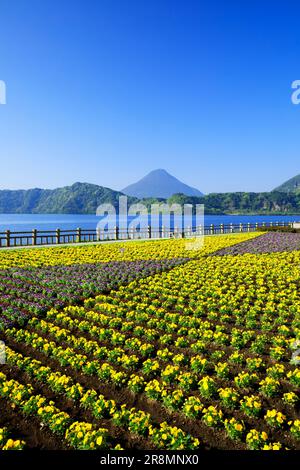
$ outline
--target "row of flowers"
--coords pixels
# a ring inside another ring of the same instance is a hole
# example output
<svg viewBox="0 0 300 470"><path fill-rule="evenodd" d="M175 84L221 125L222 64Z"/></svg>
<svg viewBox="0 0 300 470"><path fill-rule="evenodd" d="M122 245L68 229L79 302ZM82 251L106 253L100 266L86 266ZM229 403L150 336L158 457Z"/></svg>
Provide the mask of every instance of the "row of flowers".
<svg viewBox="0 0 300 470"><path fill-rule="evenodd" d="M52 372L50 367L45 367L38 361L34 361L14 352L9 347L7 351L9 364L17 366L43 383L47 383L56 393L63 393L69 398L80 403L83 408L90 409L96 418L110 417L115 425L126 427L132 433L145 436L149 435L158 447L171 449L190 448L198 446L199 442L175 427L171 427L164 423L157 429L151 425L151 418L149 414L142 411L137 411L133 408L129 409L124 405L118 408L113 400L106 400L103 395L99 395L93 390L86 390L79 384L73 382L71 378L58 372ZM205 409L200 401L195 397L189 397L182 408L187 417L198 417L201 411L204 421L208 426L216 427L222 424L223 412L211 406ZM246 442L249 448L253 449L260 448L273 449L282 448L279 443L267 443L267 433L260 433L253 429L246 434ZM224 420L224 425L229 437L238 441L245 433L245 424L232 418ZM165 405L174 409L174 404L180 397L176 396L177 391L172 394L173 402L164 400ZM27 412L31 412L37 402L35 400L26 405ZM280 413L277 417L272 413L268 413L266 418L281 420ZM163 390L162 396L167 397Z"/></svg>
<svg viewBox="0 0 300 470"><path fill-rule="evenodd" d="M7 335L38 350L67 367L85 375L93 375L102 383L128 388L135 393L144 393L148 400L157 400L170 414L170 419L180 413L191 419L210 427L215 433L226 433L231 439L240 440L250 449L299 448L300 424L298 407L300 378L297 342L300 338L300 312L299 275L300 252L253 255L204 257L203 255L233 243L233 237L228 241L219 236L207 240L204 250L193 254L197 259L144 279L138 279L110 294L86 300L84 307L70 307L61 312L51 310L47 315L47 320L32 319L29 330L7 329ZM153 431L153 437L159 432L157 447L168 448L163 442L169 437L162 429L152 425L151 416L140 414L136 426ZM134 417L129 407L116 411L115 426L122 422L127 429ZM182 241L174 241L171 250L182 248ZM162 251L172 242L160 242ZM141 244L150 248L153 242ZM120 255L130 256L125 249Z"/></svg>
<svg viewBox="0 0 300 470"><path fill-rule="evenodd" d="M172 259L180 257L197 257L199 254L204 255L215 251L224 247L238 243L242 241L256 237L258 233L247 233L243 234L225 235L221 237L206 236L204 246L199 250L191 250L190 239L188 243L183 239L163 240L147 241L143 242L139 241L97 244L82 246L66 246L48 247L36 249L12 250L3 250L0 254L0 269L4 269L13 267L22 268L30 266L37 267L60 265L85 264L116 261L125 261L159 259Z"/></svg>
<svg viewBox="0 0 300 470"><path fill-rule="evenodd" d="M266 370L266 377L261 381L262 374L258 374L252 370L259 371L260 359L246 358L248 371L235 372L240 358L240 354L234 353L229 357L232 368L228 362L216 362L219 358L216 353L209 361L201 355L191 356L190 360L183 354L174 354L167 348L155 351L150 343L139 344L142 351L141 356L154 353L159 360L150 358L143 361L135 354L127 354L125 350L120 347L111 347L101 346L95 341L91 341L82 336L78 337L71 335L70 331L48 322L34 318L28 324L36 330L32 332L14 329L6 330L6 334L19 341L24 341L34 347L43 347L47 344L46 353L51 354L56 348L56 344L61 344L62 340L68 345L68 349L59 348L61 359L72 346L72 352L76 355L76 349L85 351L86 356L79 354L81 358L85 357L85 361L94 366L90 367L91 374L99 369L100 362L95 363L95 360L104 360L128 370L141 370L144 376L151 377L161 375L163 381L181 384L182 388L188 390L192 389L199 374L209 373L221 379L228 379L231 375L235 384L240 389L252 387L257 384L262 395L269 397L278 396L280 389L280 380L288 381L292 387L300 387L300 371L296 368L287 372L282 364L274 364ZM285 402L296 403L297 395L292 391L284 395ZM36 331L44 333L56 340L50 342L39 335ZM124 381L126 380L126 373L120 373ZM166 360L171 361L172 365L165 365ZM93 357L94 361L88 361L88 356ZM64 357L63 362L67 361Z"/></svg>
<svg viewBox="0 0 300 470"><path fill-rule="evenodd" d="M0 330L13 324L24 325L31 315L42 315L51 307L61 308L65 305L78 303L83 299L114 289L137 278L146 277L183 263L186 259L204 255L220 248L234 244L252 237L256 234L239 234L239 235L219 237L206 237L204 247L200 250L187 250L188 244L183 240L168 240L144 243L136 242L79 247L62 247L8 251L0 252L0 268L6 268L0 272Z"/></svg>
<svg viewBox="0 0 300 470"><path fill-rule="evenodd" d="M142 362L136 354L126 354L125 350L120 347L111 349L99 346L97 342L87 340L83 337L76 337L67 330L48 322L35 318L30 321L30 325L51 336L57 341L63 341L76 349L82 350L96 359L106 360L121 367L125 372L118 372L117 376L124 384L128 379L126 370L141 371L144 377L149 378L160 375L162 382L175 384L186 391L194 389L198 382L199 374L203 374L211 369L213 364L209 364L208 360L199 355L193 356L188 360L186 355L180 354L173 355L167 348L163 350L157 350L157 357L161 360L153 359L147 359ZM233 368L236 368L239 355L233 353L231 360L232 370L228 362L215 362L211 375L215 374L217 378L225 380L230 378L238 389L257 388L263 397L275 397L280 395L281 381L285 380L293 387L300 388L300 370L296 368L287 372L282 364L275 364L267 368L265 377L252 371L261 369L265 366L260 358L247 358L246 363L250 371L233 372ZM291 390L283 394L282 401L291 405L298 403L298 395ZM209 380L210 387L207 391L207 397L213 396L217 389L217 382L210 375ZM150 344L139 342L139 348L147 353L154 351ZM97 373L103 376L103 370L97 371L98 368L93 361L87 369L90 373ZM28 343L33 339L28 332L18 331L15 336L23 338L29 335ZM165 366L162 356L168 360L172 357L173 364ZM132 347L132 339L129 339L128 348Z"/></svg>
<svg viewBox="0 0 300 470"><path fill-rule="evenodd" d="M26 416L33 416L39 420L41 424L45 425L54 433L60 436L65 440L67 444L76 449L83 450L92 450L106 448L109 446L109 434L107 429L103 428L95 428L91 423L85 422L72 421L69 414L56 407L53 401L49 401L43 396L39 394L35 394L33 387L29 384L24 385L13 379L9 380L5 374L0 371L0 396L10 402L12 408L17 408L20 412Z"/></svg>
<svg viewBox="0 0 300 470"><path fill-rule="evenodd" d="M93 389L86 389L77 382L74 382L71 377L56 371L54 373L50 367L44 366L39 360L32 361L30 357L26 357L8 347L7 350L7 356L8 364L26 372L30 377L34 377L37 381L48 385L51 390L57 394L63 395L84 409L90 410L94 417L98 419L107 418L111 419L113 424L129 430L133 434L149 437L152 442L159 448L167 448L171 450L187 449L191 449L199 447L199 440L194 438L177 427L171 426L164 422L158 425L154 424L149 413L122 405L118 406L114 400L106 399L103 395L99 394ZM36 399L26 405L26 411L31 412L34 408L36 403Z"/></svg>
<svg viewBox="0 0 300 470"><path fill-rule="evenodd" d="M300 250L300 233L291 233L269 232L254 239L248 240L236 246L227 247L217 251L214 255L241 255L246 253L259 254L263 253L284 252L289 252L297 250Z"/></svg>
<svg viewBox="0 0 300 470"><path fill-rule="evenodd" d="M201 355L189 356L182 353L176 354L166 347L162 349L155 349L151 343L144 343L138 338L129 337L121 342L125 346L126 350L119 346L115 347L117 335L114 330L98 328L92 324L84 321L84 330L102 340L109 339L109 347L103 346L99 347L98 343L81 338L78 344L78 339L67 330L59 328L50 323L34 319L30 322L41 330L46 333L56 333L56 339L64 338L71 344L78 347L100 359L109 361L113 364L119 365L128 370L136 370L140 368L144 376L149 377L161 374L162 380L172 382L187 391L195 388L199 374L210 372L210 375L222 379L227 379L231 377L235 385L239 389L256 386L263 396L272 397L280 395L281 384L280 380L289 383L296 388L300 386L300 369L286 370L285 364L274 364L269 367L259 357L250 357L244 358L240 353L235 352L229 356L228 361L220 361L220 354L215 353L211 354L209 360ZM52 310L48 313L47 317L54 319L56 314L56 322L74 326L72 318L63 313L58 313ZM294 405L299 401L298 395L292 390L283 394L282 399L285 404ZM247 370L242 370L237 374L236 369L244 364ZM155 356L152 359L143 360L148 356ZM165 362L171 362L172 366L165 366ZM137 352L134 354L128 354L127 350ZM266 369L266 377L261 375Z"/></svg>
<svg viewBox="0 0 300 470"><path fill-rule="evenodd" d="M197 319L208 320L230 329L235 325L249 330L260 331L273 334L277 329L281 336L295 337L299 329L299 321L296 315L300 308L300 302L298 289L300 253L276 254L258 256L246 255L239 257L212 257L197 261L193 261L159 276L154 276L146 282L140 281L134 282L125 288L121 288L112 296L102 297L99 303L105 301L138 313L147 313L149 308L160 312L160 318L165 319L168 311L177 312L186 317L182 322ZM192 325L187 323L188 328ZM164 309L161 313L160 308Z"/></svg>
<svg viewBox="0 0 300 470"><path fill-rule="evenodd" d="M240 328L232 328L231 333L225 333L225 327L196 318L192 319L178 314L169 314L162 309L158 309L152 313L137 314L127 311L125 307L118 307L107 303L98 304L92 299L96 311L87 310L82 307L67 307L60 313L56 310L51 310L47 313L46 318L53 321L57 324L76 332L87 333L92 337L103 342L107 341L111 345L139 352L142 357L153 356L155 348L150 341L158 341L162 347L169 346L190 350L194 353L205 353L209 344L216 347L229 345L236 350L229 358L230 362L246 367L251 372L265 370L267 365L262 358L253 356L260 353L263 346L265 354L268 350L271 359L275 361L281 359L290 353L296 339L291 336L291 329L283 325L278 327L278 335L266 334L257 338L254 331L244 331ZM277 377L284 376L286 366L282 363L279 368L274 364L276 370L270 369L270 373ZM210 356L219 361L225 354L218 350ZM217 375L224 376L229 375L229 369L225 367L223 371L216 369ZM246 357L241 351L247 345L252 356ZM186 354L176 357L171 360L180 362L180 356L183 362L187 360ZM171 359L175 355L166 349L165 360ZM37 321L42 330L48 331L46 323ZM100 313L99 310L109 312L109 314ZM163 312L164 319L159 318ZM37 320L32 320L33 325ZM86 305L90 304L88 299ZM186 324L182 328L181 324Z"/></svg>
<svg viewBox="0 0 300 470"><path fill-rule="evenodd" d="M184 388L171 391L168 387L179 371L178 366L167 366L161 373L161 382L156 379L148 381L141 376L133 374L129 377L105 363L100 366L97 362L89 362L86 356L77 354L69 348L65 350L56 346L54 342L49 343L46 339L39 337L34 333L20 331L10 333L19 341L25 340L25 342L57 359L64 366L68 365L84 373L97 375L102 381L115 384L122 387L127 383L128 388L137 393L144 391L149 399L161 401L165 407L171 411L182 411L187 417L197 419L201 418L208 426L219 428L225 425L229 418L223 418L222 410L211 406L205 407L201 399L195 396L189 396L184 393ZM244 395L242 399L235 389L229 388L218 388L216 383L210 376L204 376L198 383L200 396L206 401L214 397L219 397L221 406L225 408L227 416L229 410L237 408L244 412L245 416L254 417L263 416L266 423L272 428L288 427L293 437L300 439L300 422L296 420L287 422L287 417L273 409L268 411L263 415L262 404L259 396ZM268 377L261 382L261 389L266 396L270 396L275 382ZM183 378L182 384L188 384L191 377L187 372L178 376ZM245 432L244 423L242 425L241 433L235 437L240 439ZM229 437L233 436L226 427ZM246 439L247 445L252 448L249 444ZM237 421L237 425L242 424Z"/></svg>
<svg viewBox="0 0 300 470"><path fill-rule="evenodd" d="M271 434L276 426L282 430L282 438L287 429L295 439L299 439L299 426L298 411L300 376L297 346L300 336L300 320L299 271L300 253L293 252L267 254L259 256L248 254L236 257L211 257L191 262L150 279L136 281L110 295L89 299L77 310L72 307L57 317L57 323L72 329L81 329L82 333L88 332L104 344L108 351L112 349L131 349L141 362L137 364L140 368L145 361L141 361L141 347L146 343L156 345L158 341L163 347L155 353L150 353L151 362L146 365L162 387L161 360L180 366L177 376L183 371L192 373L190 358L194 355L205 356L199 359L200 369L203 359L209 360L204 369L198 371L209 376L213 381L214 392L204 400L206 408L218 398L222 409L225 398L218 396L218 389L230 389L233 396L246 388L248 392L237 399L238 407L247 416L256 418L261 426L267 424ZM199 390L199 379L190 388ZM141 375L145 377L143 370L136 380L138 389ZM180 387L177 377L171 384ZM55 322L56 313L47 317ZM193 377L187 376L187 388ZM103 330L108 330L107 336L101 337ZM105 345L111 343L111 348Z"/></svg>
<svg viewBox="0 0 300 470"><path fill-rule="evenodd" d="M26 444L24 440L18 439L13 439L9 430L7 427L2 427L4 428L0 428L0 450L22 450L25 448Z"/></svg>
<svg viewBox="0 0 300 470"><path fill-rule="evenodd" d="M104 331L112 343L113 349L104 346L100 346L98 342L89 340L82 336L78 336L71 334L70 330L63 328L53 323L33 318L28 325L34 330L33 333L23 330L6 332L11 335L15 333L16 339L20 340L24 339L27 344L43 341L43 338L39 337L39 333L45 334L47 338L51 338L59 344L64 343L78 351L83 352L94 360L106 360L111 363L118 365L124 369L136 371L141 370L146 377L152 377L161 373L163 379L167 379L169 373L169 381L177 382L177 377L181 376L181 368L177 365L164 368L158 360L154 359L147 359L141 364L140 358L135 354L126 354L126 351L116 344L117 335L107 330ZM236 386L244 388L259 382L259 376L254 373L242 372L235 377ZM219 362L215 367L216 375L222 378L227 378L229 375L229 368L228 364ZM143 345L139 341L139 346L145 350L146 354L151 351L151 344L144 343ZM175 356L175 361L179 363L184 362L187 358L180 354ZM196 361L194 357L191 360L191 367L196 373ZM269 391L269 395L278 394L279 382L273 392ZM206 363L201 362L201 372L205 371ZM130 348L133 340L129 339L128 347ZM298 374L291 377L297 380ZM274 378L272 383L276 383ZM194 377L188 373L191 378Z"/></svg>
<svg viewBox="0 0 300 470"><path fill-rule="evenodd" d="M112 290L135 279L152 275L171 268L187 260L179 257L178 259L129 261L124 261L83 265L74 265L65 267L55 266L45 268L9 269L0 272L0 329L15 323L24 325L28 317L32 315L42 315L52 307L61 308L66 305L79 303L82 299Z"/></svg>

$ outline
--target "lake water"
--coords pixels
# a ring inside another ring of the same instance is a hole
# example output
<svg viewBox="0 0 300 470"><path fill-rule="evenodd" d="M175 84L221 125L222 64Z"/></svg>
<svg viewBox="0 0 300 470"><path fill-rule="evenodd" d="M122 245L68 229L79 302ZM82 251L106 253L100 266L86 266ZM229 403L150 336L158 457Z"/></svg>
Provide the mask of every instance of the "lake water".
<svg viewBox="0 0 300 470"><path fill-rule="evenodd" d="M100 218L95 215L58 214L0 214L0 232L7 230L22 232L34 229L41 230L54 230L58 228L68 230L72 230L79 227L83 229L95 229ZM218 216L210 215L205 215L205 225L216 224L214 225L225 224L253 223L257 222L261 223L266 222L289 222L300 221L300 216L285 216L271 215L267 216L255 215L222 215Z"/></svg>

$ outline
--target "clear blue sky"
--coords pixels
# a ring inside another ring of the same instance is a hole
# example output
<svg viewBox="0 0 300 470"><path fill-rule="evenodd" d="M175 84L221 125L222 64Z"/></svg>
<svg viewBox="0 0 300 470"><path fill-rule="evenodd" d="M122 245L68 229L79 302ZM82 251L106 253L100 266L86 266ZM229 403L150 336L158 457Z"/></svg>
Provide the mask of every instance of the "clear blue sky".
<svg viewBox="0 0 300 470"><path fill-rule="evenodd" d="M259 191L270 190L288 178L300 173L299 143L300 129L300 107L291 104L291 82L300 78L300 46L299 7L295 1L203 1L181 0L0 0L0 78L7 84L7 104L0 106L0 188L58 187L80 180L119 189L135 181L153 169L164 168L185 182L205 192L226 191Z"/></svg>

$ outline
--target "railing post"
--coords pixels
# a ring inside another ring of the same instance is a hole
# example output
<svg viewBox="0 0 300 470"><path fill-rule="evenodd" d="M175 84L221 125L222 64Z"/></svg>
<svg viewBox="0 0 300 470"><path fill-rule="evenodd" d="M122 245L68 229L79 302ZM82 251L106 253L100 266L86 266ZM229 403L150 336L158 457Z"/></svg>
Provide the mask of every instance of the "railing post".
<svg viewBox="0 0 300 470"><path fill-rule="evenodd" d="M115 240L118 240L119 238L119 227L117 226L115 226L114 230L114 234Z"/></svg>
<svg viewBox="0 0 300 470"><path fill-rule="evenodd" d="M224 223L220 224L220 233L223 234L224 234L224 224L222 224Z"/></svg>
<svg viewBox="0 0 300 470"><path fill-rule="evenodd" d="M10 247L10 230L6 230L6 246L9 247Z"/></svg>
<svg viewBox="0 0 300 470"><path fill-rule="evenodd" d="M162 229L162 238L166 238L165 226L163 224Z"/></svg>
<svg viewBox="0 0 300 470"><path fill-rule="evenodd" d="M255 224L255 229L258 230L259 225L257 221Z"/></svg>
<svg viewBox="0 0 300 470"><path fill-rule="evenodd" d="M36 245L37 243L37 229L33 229L32 232L32 245Z"/></svg>
<svg viewBox="0 0 300 470"><path fill-rule="evenodd" d="M273 222L271 221L269 224L270 228L271 227L273 226Z"/></svg>
<svg viewBox="0 0 300 470"><path fill-rule="evenodd" d="M250 224L248 221L247 226L247 231L250 232Z"/></svg>
<svg viewBox="0 0 300 470"><path fill-rule="evenodd" d="M151 236L151 227L152 226L148 225L148 237L150 240Z"/></svg>
<svg viewBox="0 0 300 470"><path fill-rule="evenodd" d="M211 224L210 227L210 234L213 235L214 233L214 224Z"/></svg>
<svg viewBox="0 0 300 470"><path fill-rule="evenodd" d="M56 229L56 243L59 244L60 242L60 229Z"/></svg>
<svg viewBox="0 0 300 470"><path fill-rule="evenodd" d="M241 222L240 225L239 230L241 234L243 231L243 225Z"/></svg>
<svg viewBox="0 0 300 470"><path fill-rule="evenodd" d="M81 241L81 228L77 228L77 242L80 243Z"/></svg>
<svg viewBox="0 0 300 470"><path fill-rule="evenodd" d="M233 233L234 229L233 231L233 225L234 224L230 223L230 233Z"/></svg>

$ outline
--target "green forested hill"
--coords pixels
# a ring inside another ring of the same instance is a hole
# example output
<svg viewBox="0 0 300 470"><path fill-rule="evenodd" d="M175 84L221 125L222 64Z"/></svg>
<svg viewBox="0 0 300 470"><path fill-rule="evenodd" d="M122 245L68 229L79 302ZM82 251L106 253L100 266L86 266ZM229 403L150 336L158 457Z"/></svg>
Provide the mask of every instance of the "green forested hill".
<svg viewBox="0 0 300 470"><path fill-rule="evenodd" d="M205 212L208 214L263 214L277 214L300 213L300 194L278 192L275 191L271 192L256 193L248 192L224 193L212 193L199 198L189 197L182 195L175 195L169 198L169 202L188 203L192 204L201 203L205 205Z"/></svg>
<svg viewBox="0 0 300 470"><path fill-rule="evenodd" d="M298 175L290 179L275 189L274 191L287 192L287 193L294 192L300 192L300 175Z"/></svg>
<svg viewBox="0 0 300 470"><path fill-rule="evenodd" d="M97 185L85 183L76 183L71 186L59 188L53 190L43 189L15 190L0 190L0 213L75 213L79 214L90 213L95 213L98 206L103 203L111 203L116 206L118 203L118 198L122 193ZM135 201L133 198L127 198L130 200Z"/></svg>
<svg viewBox="0 0 300 470"><path fill-rule="evenodd" d="M51 190L47 189L12 190L0 190L0 213L62 213L85 214L94 214L98 206L103 203L112 203L116 208L118 204L118 198L123 193L104 187L86 183L76 183L72 185ZM204 204L206 214L285 214L300 213L300 193L274 191L269 193L250 193L246 192L228 193L213 193L200 197L175 194L167 200L151 198L140 201L149 207L152 203L161 202L177 203ZM136 198L128 197L128 204L139 202Z"/></svg>

